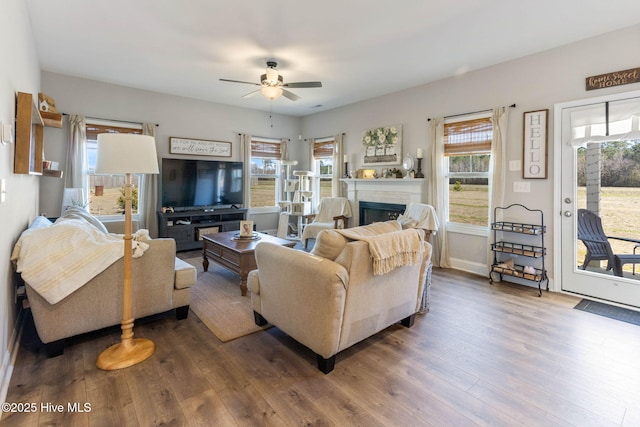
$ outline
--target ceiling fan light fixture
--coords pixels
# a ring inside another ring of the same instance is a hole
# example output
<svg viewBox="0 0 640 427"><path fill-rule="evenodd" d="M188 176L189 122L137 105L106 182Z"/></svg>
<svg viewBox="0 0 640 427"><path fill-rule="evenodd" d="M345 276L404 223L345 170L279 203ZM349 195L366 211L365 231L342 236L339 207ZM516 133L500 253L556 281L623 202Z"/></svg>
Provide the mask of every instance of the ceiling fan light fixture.
<svg viewBox="0 0 640 427"><path fill-rule="evenodd" d="M275 86L265 86L261 88L261 92L265 97L269 99L274 100L278 98L282 95L283 91L283 89L279 87Z"/></svg>
<svg viewBox="0 0 640 427"><path fill-rule="evenodd" d="M269 67L266 71L266 80L268 84L273 86L277 84L280 78L278 70L274 68Z"/></svg>

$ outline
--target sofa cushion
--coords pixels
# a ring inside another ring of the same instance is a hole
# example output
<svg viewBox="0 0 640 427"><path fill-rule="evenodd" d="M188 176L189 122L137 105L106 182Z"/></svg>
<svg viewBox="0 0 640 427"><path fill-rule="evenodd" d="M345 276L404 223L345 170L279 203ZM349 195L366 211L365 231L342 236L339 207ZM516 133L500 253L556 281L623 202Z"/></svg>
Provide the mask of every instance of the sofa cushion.
<svg viewBox="0 0 640 427"><path fill-rule="evenodd" d="M326 259L335 260L342 251L347 243L347 239L334 230L323 230L316 236L316 241L311 253L315 255Z"/></svg>
<svg viewBox="0 0 640 427"><path fill-rule="evenodd" d="M196 283L197 277L197 272L196 268L192 265L176 257L175 260L175 280L174 285L175 289L181 289L190 287Z"/></svg>

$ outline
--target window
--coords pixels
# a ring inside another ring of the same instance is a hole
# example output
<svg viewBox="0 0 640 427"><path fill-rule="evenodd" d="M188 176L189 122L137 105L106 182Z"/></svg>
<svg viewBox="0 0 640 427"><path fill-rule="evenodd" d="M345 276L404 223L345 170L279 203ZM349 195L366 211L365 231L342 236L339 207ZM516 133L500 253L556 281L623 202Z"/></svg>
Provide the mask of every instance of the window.
<svg viewBox="0 0 640 427"><path fill-rule="evenodd" d="M279 200L280 189L281 145L280 141L268 140L259 140L253 139L251 143L251 161L250 180L251 208L264 207L276 207Z"/></svg>
<svg viewBox="0 0 640 427"><path fill-rule="evenodd" d="M107 125L98 123L93 123L87 119L86 127L87 147L87 175L89 192L89 209L90 213L102 219L107 219L111 216L120 218L124 211L125 175L95 174L97 146L97 135L101 133L125 133L142 134L141 127L135 128L127 127L126 123L120 126L116 123ZM132 193L132 214L135 219L139 219L139 209L142 192L141 187L142 180L140 175L132 175L133 184Z"/></svg>
<svg viewBox="0 0 640 427"><path fill-rule="evenodd" d="M474 119L445 123L444 128L444 149L446 164L447 178L445 182L447 186L445 193L448 199L448 222L476 226L487 227L489 222L489 173L491 146L493 135L493 126L489 117L481 117Z"/></svg>
<svg viewBox="0 0 640 427"><path fill-rule="evenodd" d="M314 191L317 196L315 200L317 206L320 200L325 197L331 197L332 193L333 159L334 141L332 138L331 140L315 141L313 149L314 168L317 179L316 180L316 187Z"/></svg>

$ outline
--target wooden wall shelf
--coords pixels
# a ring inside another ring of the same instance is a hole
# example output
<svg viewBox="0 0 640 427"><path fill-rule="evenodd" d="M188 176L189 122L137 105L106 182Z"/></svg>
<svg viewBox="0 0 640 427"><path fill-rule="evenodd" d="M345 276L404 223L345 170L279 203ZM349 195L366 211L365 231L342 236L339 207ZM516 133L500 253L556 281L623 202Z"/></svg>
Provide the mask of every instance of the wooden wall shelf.
<svg viewBox="0 0 640 427"><path fill-rule="evenodd" d="M43 168L43 132L44 124L33 98L33 94L18 92L16 102L15 152L14 161L14 173L19 174L42 174Z"/></svg>
<svg viewBox="0 0 640 427"><path fill-rule="evenodd" d="M53 127L58 128L63 128L62 117L62 113L54 113L50 112L40 111L40 114L43 120L45 126Z"/></svg>

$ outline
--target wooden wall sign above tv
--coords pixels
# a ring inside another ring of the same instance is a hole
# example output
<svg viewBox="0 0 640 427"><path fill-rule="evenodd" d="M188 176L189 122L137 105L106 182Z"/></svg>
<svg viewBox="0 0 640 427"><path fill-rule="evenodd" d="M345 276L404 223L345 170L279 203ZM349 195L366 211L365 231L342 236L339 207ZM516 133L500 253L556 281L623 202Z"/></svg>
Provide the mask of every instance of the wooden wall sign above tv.
<svg viewBox="0 0 640 427"><path fill-rule="evenodd" d="M199 155L223 157L232 157L232 142L181 138L170 137L170 154L182 154Z"/></svg>
<svg viewBox="0 0 640 427"><path fill-rule="evenodd" d="M620 71L603 74L589 77L586 78L586 90L600 89L640 82L640 67L636 68Z"/></svg>

